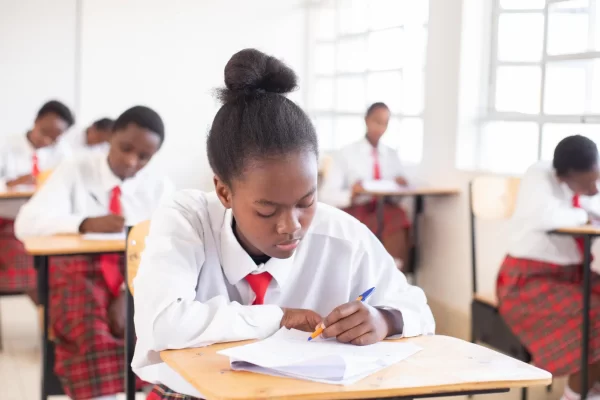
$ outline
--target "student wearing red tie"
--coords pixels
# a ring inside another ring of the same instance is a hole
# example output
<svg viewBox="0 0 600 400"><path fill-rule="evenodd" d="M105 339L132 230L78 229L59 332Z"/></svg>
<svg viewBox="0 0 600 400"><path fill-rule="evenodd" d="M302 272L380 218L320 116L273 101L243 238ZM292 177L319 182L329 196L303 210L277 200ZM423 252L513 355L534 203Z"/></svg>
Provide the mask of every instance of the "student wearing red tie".
<svg viewBox="0 0 600 400"><path fill-rule="evenodd" d="M582 312L582 277L583 243L569 236L549 235L548 231L563 227L582 225L600 214L600 200L597 183L600 177L598 162L598 150L596 144L586 137L576 135L565 138L556 146L552 162L538 162L528 169L521 182L514 214L510 222L510 228L508 252L499 272L497 286L500 313L531 354L536 365L551 372L556 376L570 376L562 400L578 400L581 389L580 361ZM600 329L600 276L593 272L591 305L590 376L588 398L600 399L600 339L597 333Z"/></svg>
<svg viewBox="0 0 600 400"><path fill-rule="evenodd" d="M341 149L334 156L328 173L324 178L320 195L323 202L342 209L349 213L368 226L371 231L377 233L378 225L376 211L376 200L370 196L359 194L362 189L362 182L374 180L389 180L394 181L403 186L407 184L397 152L380 141L387 129L390 117L389 108L383 103L374 103L368 108L365 118L367 131L364 138ZM410 222L404 210L397 200L389 200L384 204L384 227L381 239L386 250L396 259L399 266L406 265L408 255Z"/></svg>
<svg viewBox="0 0 600 400"><path fill-rule="evenodd" d="M62 163L29 202L22 207L15 224L17 237L86 233L122 233L126 227L149 219L161 200L173 192L171 182L155 168L147 165L160 148L164 139L164 125L159 115L148 107L136 106L124 112L115 122L108 153L87 154ZM116 394L123 391L124 374L123 365L124 350L123 346L125 299L123 275L124 257L117 255L104 255L97 257L82 256L74 257L56 257L51 260L50 289L50 324L56 336L56 361L55 370L68 396L74 400L93 399L113 399Z"/></svg>
<svg viewBox="0 0 600 400"><path fill-rule="evenodd" d="M38 174L45 170L54 168L62 160L70 155L69 148L59 140L74 122L74 118L68 107L57 101L49 101L42 106L37 114L32 128L25 133L7 138L0 145L0 190L5 191L20 185L33 185ZM20 208L26 202L20 199L0 201L0 292L27 292L33 299L37 298L36 293L37 282L32 257L26 254L22 244L14 236L14 220Z"/></svg>

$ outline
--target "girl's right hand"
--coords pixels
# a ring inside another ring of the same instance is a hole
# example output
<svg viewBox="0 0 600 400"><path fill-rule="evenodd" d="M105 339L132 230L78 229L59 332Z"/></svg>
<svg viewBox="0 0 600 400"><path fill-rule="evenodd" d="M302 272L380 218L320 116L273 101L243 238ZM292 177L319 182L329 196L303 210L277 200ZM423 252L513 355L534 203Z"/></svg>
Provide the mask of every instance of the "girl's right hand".
<svg viewBox="0 0 600 400"><path fill-rule="evenodd" d="M361 182L359 181L352 186L351 191L351 201L353 202L356 197L364 191L364 189Z"/></svg>

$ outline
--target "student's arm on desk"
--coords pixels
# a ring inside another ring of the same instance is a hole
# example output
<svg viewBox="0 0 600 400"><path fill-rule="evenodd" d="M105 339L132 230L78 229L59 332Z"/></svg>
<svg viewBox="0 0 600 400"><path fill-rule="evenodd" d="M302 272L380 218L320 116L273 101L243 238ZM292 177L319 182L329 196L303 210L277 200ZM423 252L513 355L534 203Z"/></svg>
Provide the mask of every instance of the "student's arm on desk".
<svg viewBox="0 0 600 400"><path fill-rule="evenodd" d="M33 236L46 236L56 234L74 234L79 233L79 227L87 216L73 214L72 207L72 198L75 182L75 167L71 161L64 161L59 166L33 196L20 210L15 222L15 235L20 239Z"/></svg>
<svg viewBox="0 0 600 400"><path fill-rule="evenodd" d="M410 337L433 334L435 333L435 322L423 290L408 283L404 274L398 270L393 259L380 242L365 225L360 224L360 229L357 233L361 235L363 247L357 251L356 258L353 268L355 272L353 278L354 293L361 293L372 286L376 288L368 302L373 307L401 312L401 317L396 313L396 318L400 317L403 324L402 337Z"/></svg>
<svg viewBox="0 0 600 400"><path fill-rule="evenodd" d="M347 174L345 170L346 166L342 154L333 154L330 168L326 176L324 177L322 186L319 192L319 201L338 208L345 208L351 205L352 190L347 181L346 176Z"/></svg>
<svg viewBox="0 0 600 400"><path fill-rule="evenodd" d="M139 340L147 344L155 351L205 346L215 343L268 337L279 329L283 313L280 307L272 305L244 306L236 302L231 302L223 296L215 297L204 303L196 300L196 286L201 269L206 261L202 233L202 222L199 216L204 205L201 200L184 192L176 194L170 202L160 207L154 215L139 270L134 282L135 325Z"/></svg>
<svg viewBox="0 0 600 400"><path fill-rule="evenodd" d="M588 220L588 214L584 209L578 208L574 208L570 202L560 199L553 192L554 188L545 175L548 171L529 169L521 182L519 189L514 217L519 220L522 224L526 224L535 229L542 231L548 231L565 227L584 225Z"/></svg>

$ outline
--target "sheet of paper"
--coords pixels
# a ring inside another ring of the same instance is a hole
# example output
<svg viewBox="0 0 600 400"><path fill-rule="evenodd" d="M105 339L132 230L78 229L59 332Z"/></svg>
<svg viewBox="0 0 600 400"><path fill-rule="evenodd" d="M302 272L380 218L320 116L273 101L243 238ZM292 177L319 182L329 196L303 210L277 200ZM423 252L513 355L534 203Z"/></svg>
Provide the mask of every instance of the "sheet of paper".
<svg viewBox="0 0 600 400"><path fill-rule="evenodd" d="M419 346L410 343L382 342L367 346L356 346L340 343L334 340L327 340L319 339L309 342L307 340L309 333L282 328L276 334L262 341L221 351L218 353L230 357L232 369L249 371L277 376L283 376L326 383L339 384L351 384L377 371L407 358L421 350Z"/></svg>
<svg viewBox="0 0 600 400"><path fill-rule="evenodd" d="M93 240L97 241L112 240L126 240L126 234L125 232L121 232L119 233L93 233L83 234L82 237L85 240Z"/></svg>

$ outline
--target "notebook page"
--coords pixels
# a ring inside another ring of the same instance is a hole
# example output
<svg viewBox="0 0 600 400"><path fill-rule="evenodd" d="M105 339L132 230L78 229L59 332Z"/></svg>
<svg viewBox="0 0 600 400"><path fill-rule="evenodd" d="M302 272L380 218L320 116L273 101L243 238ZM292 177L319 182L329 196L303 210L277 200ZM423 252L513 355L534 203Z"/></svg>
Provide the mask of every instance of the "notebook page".
<svg viewBox="0 0 600 400"><path fill-rule="evenodd" d="M122 232L118 233L91 233L83 234L81 239L88 240L102 241L105 240L121 240L125 241L126 239L126 234L125 232Z"/></svg>

